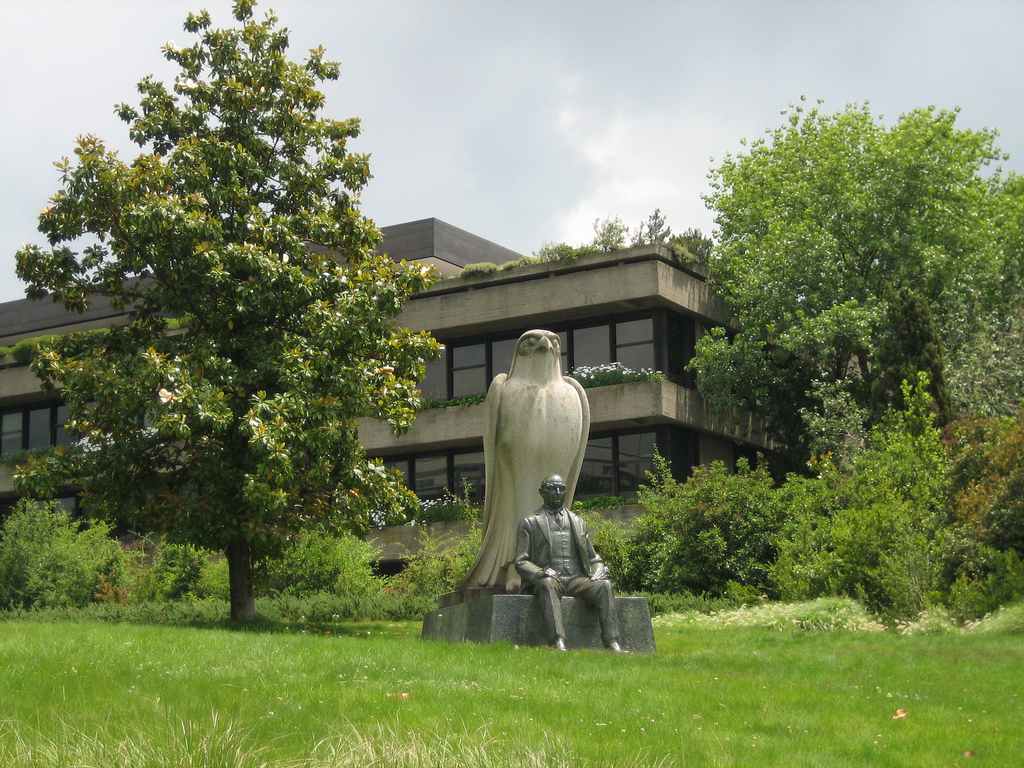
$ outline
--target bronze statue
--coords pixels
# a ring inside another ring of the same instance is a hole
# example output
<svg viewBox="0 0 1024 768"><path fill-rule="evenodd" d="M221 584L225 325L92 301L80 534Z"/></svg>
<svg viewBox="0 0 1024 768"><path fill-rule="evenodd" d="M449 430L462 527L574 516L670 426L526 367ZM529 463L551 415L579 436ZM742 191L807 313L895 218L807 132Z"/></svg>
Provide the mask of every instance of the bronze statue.
<svg viewBox="0 0 1024 768"><path fill-rule="evenodd" d="M592 545L586 523L565 507L566 485L561 476L553 475L544 480L539 490L544 502L543 507L521 521L518 528L515 567L526 589L531 587L540 602L549 644L557 650L566 650L566 641L560 601L563 595L579 599L597 608L604 646L616 653L622 653L614 605L614 595L607 567Z"/></svg>

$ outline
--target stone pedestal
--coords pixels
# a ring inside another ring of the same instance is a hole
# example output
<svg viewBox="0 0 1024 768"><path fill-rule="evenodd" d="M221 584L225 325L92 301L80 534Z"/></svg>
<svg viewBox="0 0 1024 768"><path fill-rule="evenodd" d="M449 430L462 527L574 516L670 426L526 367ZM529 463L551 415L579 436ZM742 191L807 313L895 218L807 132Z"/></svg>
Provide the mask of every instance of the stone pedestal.
<svg viewBox="0 0 1024 768"><path fill-rule="evenodd" d="M547 646L539 604L533 595L513 595L476 590L472 595L456 593L440 596L438 610L425 614L422 633L423 639L453 642L469 642L487 643L503 641L522 646ZM635 653L656 653L652 624L646 598L616 597L615 601L620 633L620 644L624 650ZM567 648L603 649L597 612L594 608L571 597L562 597L562 606Z"/></svg>

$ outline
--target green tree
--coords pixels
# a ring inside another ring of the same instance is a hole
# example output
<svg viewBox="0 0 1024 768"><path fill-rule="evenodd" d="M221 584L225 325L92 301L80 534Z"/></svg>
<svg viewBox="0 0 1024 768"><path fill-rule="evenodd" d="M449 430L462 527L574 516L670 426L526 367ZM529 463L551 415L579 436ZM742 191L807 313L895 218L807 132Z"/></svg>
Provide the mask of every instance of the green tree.
<svg viewBox="0 0 1024 768"><path fill-rule="evenodd" d="M872 377L870 389L870 401L878 421L891 406L902 410L905 406L901 388L904 380L915 384L921 372L926 373L938 423L945 424L952 419L952 406L950 393L945 376L945 359L942 342L933 322L928 302L920 291L905 286L888 298L887 316L881 331L882 340L878 345L876 353L877 374Z"/></svg>
<svg viewBox="0 0 1024 768"><path fill-rule="evenodd" d="M711 261L717 287L737 317L741 330L733 343L723 335L709 335L699 344L696 366L703 374L702 391L720 409L738 403L757 407L775 434L790 442L799 454L806 445L799 409L813 407L813 384L841 383L859 406L865 407L880 328L886 323L886 292L912 286L926 298L947 351L996 303L1005 254L999 246L997 206L998 185L981 172L1001 156L994 145L995 132L957 129L956 112L919 109L902 116L890 129L882 125L864 104L830 115L796 106L784 124L711 171L712 189L705 202L717 212L718 237ZM748 375L747 379L725 375L711 364Z"/></svg>
<svg viewBox="0 0 1024 768"><path fill-rule="evenodd" d="M436 355L432 338L393 326L404 300L433 280L431 268L397 263L375 252L381 231L358 210L358 193L370 177L367 156L349 153L345 143L359 133L359 121L324 118L321 81L337 79L339 68L315 48L302 64L287 59L288 35L272 14L254 21L252 0L239 0L233 8L239 28L213 29L208 13L190 14L184 26L199 39L189 47L165 46L163 55L181 68L171 88L149 77L140 81L141 106L116 109L143 152L128 165L91 135L78 139L75 162L61 161L62 186L38 220L51 248L25 247L17 254L17 268L33 299L47 295L70 310L83 310L96 296L130 312L127 323L98 334L69 334L38 357L34 369L47 383L61 382L79 447L57 450L18 471L20 487L41 493L68 479L82 483L92 507L116 515L129 508L145 528L166 533L168 539L224 551L229 564L233 618L253 617L253 565L279 553L286 540L313 521L328 520L356 531L367 530L374 510L402 511L415 502L390 471L366 458L358 440L356 418L388 419L398 432L411 426L424 362ZM84 239L89 244L76 254L68 245Z"/></svg>

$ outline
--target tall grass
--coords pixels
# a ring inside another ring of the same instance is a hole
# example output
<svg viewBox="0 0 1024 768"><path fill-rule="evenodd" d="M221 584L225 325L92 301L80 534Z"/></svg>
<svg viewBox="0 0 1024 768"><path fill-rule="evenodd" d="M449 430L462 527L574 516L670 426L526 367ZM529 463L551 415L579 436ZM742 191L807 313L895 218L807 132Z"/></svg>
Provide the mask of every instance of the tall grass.
<svg viewBox="0 0 1024 768"><path fill-rule="evenodd" d="M1024 677L1019 674L1024 655L1019 636L995 631L916 635L831 628L828 632L799 631L794 624L700 627L666 618L656 629L659 654L621 657L597 652L552 653L546 649L426 643L415 623L350 624L273 633L82 623L0 622L0 765L124 768L178 766L276 767L379 766L850 766L962 765L967 752L979 756L978 765L1015 765L1024 751Z"/></svg>

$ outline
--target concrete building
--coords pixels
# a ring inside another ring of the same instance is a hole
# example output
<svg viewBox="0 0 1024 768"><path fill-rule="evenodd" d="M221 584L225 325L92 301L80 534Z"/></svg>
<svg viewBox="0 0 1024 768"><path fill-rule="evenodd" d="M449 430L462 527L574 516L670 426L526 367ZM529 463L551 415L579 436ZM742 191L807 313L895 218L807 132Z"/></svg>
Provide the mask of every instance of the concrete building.
<svg viewBox="0 0 1024 768"><path fill-rule="evenodd" d="M545 328L561 335L565 370L618 362L632 369L653 369L665 373L665 380L640 381L587 390L592 410L591 437L576 498L600 495L634 496L657 449L681 476L693 465L720 459L731 465L737 456L766 448L765 435L752 417L741 427L728 427L713 418L695 389L694 376L686 370L697 340L708 328L730 323L725 304L711 291L701 268L681 263L662 246L648 246L582 256L576 260L520 264L521 255L440 221L429 219L384 228L384 248L393 258L432 263L445 278L407 303L398 323L416 330L428 330L446 346L441 360L430 366L423 384L424 396L444 400L484 394L491 379L508 368L515 341L528 328ZM360 424L360 436L368 453L402 469L411 486L423 498L437 498L447 490L459 495L468 483L472 499L483 497L482 403L423 410L410 433L396 439L387 425L369 421ZM9 357L0 358L0 454L69 442L59 392L44 392L30 370ZM107 326L123 321L123 315L100 305L81 315L70 315L51 303L22 300L0 304L0 346L11 346L24 338ZM16 500L10 470L0 465L0 515ZM465 266L487 262L500 267L459 276ZM62 501L74 508L74 490L68 488Z"/></svg>

